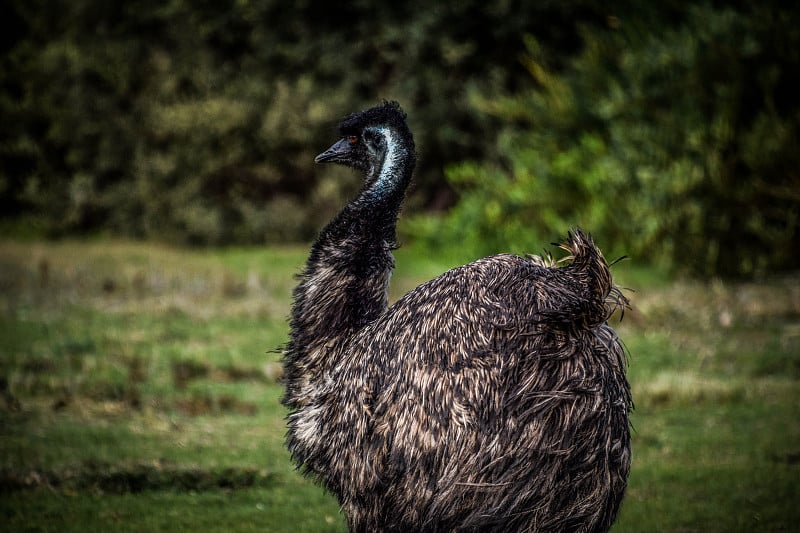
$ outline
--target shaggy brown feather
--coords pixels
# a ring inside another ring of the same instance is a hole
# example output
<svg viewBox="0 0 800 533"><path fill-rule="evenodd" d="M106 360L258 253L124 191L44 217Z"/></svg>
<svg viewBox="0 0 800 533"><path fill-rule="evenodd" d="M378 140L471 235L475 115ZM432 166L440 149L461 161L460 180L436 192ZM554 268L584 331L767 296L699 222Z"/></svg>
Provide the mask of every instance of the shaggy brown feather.
<svg viewBox="0 0 800 533"><path fill-rule="evenodd" d="M283 402L290 408L288 445L296 462L338 497L352 531L607 531L613 523L625 490L630 464L629 412L632 408L624 348L606 321L615 307L628 302L614 287L607 264L589 236L578 230L571 232L564 246L572 256L570 264L557 268L550 259L509 255L491 256L447 272L415 289L389 307L386 300L395 225L402 194L375 210L376 197L369 190L382 180L374 175L366 178L364 191L320 235L295 293L291 337L286 354L287 391ZM391 126L395 133L385 137L401 143L407 156L388 172L397 188L403 193L413 168L413 142L397 105L385 104L367 112L362 124L354 114L347 118L356 129ZM378 144L372 147L374 173L387 172Z"/></svg>

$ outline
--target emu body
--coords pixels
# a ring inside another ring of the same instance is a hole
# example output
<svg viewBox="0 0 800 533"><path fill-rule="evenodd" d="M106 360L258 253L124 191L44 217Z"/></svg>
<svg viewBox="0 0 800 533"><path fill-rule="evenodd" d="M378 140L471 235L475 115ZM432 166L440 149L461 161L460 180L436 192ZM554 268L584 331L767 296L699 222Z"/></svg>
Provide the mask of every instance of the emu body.
<svg viewBox="0 0 800 533"><path fill-rule="evenodd" d="M632 407L624 349L606 321L615 306L626 302L613 285L607 263L589 237L575 229L563 247L573 256L570 264L560 268L541 258L498 254L446 272L388 306L387 289L393 264L394 228L414 164L414 142L398 105L387 103L346 118L340 126L344 139L319 156L362 169L366 174L363 191L320 233L294 294L290 340L285 355L286 391L283 402L290 408L287 443L295 462L337 496L352 531L606 531L613 523L626 487L630 463L629 411Z"/></svg>

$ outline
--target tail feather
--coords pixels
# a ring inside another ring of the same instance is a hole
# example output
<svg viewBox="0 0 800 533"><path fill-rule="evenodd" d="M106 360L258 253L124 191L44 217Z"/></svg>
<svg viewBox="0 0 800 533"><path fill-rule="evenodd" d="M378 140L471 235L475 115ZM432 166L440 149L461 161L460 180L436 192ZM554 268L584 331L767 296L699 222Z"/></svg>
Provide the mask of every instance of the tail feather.
<svg viewBox="0 0 800 533"><path fill-rule="evenodd" d="M571 297L560 299L557 308L539 311L544 320L554 325L560 324L565 327L591 328L603 323L615 312L629 307L629 301L618 287L614 285L609 265L589 234L578 228L573 228L568 234L565 242L558 246L570 254L558 262L570 262L567 266L563 267L578 290L571 292Z"/></svg>
<svg viewBox="0 0 800 533"><path fill-rule="evenodd" d="M577 276L585 280L591 289L593 297L603 300L613 289L612 276L607 262L589 234L585 233L580 228L574 228L567 234L567 240L560 247L571 254L565 259L571 259L570 270Z"/></svg>

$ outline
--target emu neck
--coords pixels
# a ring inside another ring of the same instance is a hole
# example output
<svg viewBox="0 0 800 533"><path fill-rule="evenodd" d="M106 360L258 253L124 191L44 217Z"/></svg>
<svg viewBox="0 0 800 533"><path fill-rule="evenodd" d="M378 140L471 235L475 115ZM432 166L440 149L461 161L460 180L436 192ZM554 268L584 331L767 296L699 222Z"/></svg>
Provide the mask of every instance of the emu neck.
<svg viewBox="0 0 800 533"><path fill-rule="evenodd" d="M402 201L413 171L415 157L412 142L389 145L382 160L368 175L363 189L322 231L313 246L300 282L295 290L288 353L293 362L287 377L287 404L296 406L304 403L304 385L319 378L335 362L335 347L382 314L388 308L388 283L395 263L391 252L396 246L396 224Z"/></svg>

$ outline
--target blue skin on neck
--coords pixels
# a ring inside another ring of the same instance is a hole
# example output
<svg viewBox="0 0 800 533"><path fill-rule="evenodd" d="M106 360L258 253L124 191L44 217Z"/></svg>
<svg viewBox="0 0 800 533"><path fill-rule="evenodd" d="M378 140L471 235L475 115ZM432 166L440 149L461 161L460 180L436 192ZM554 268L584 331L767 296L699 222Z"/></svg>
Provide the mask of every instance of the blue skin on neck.
<svg viewBox="0 0 800 533"><path fill-rule="evenodd" d="M384 198L397 191L398 187L404 187L402 172L404 171L402 163L408 155L407 151L400 141L397 134L391 129L384 127L371 128L377 133L383 137L385 144L385 152L380 172L375 182L367 191L366 195L374 199Z"/></svg>

